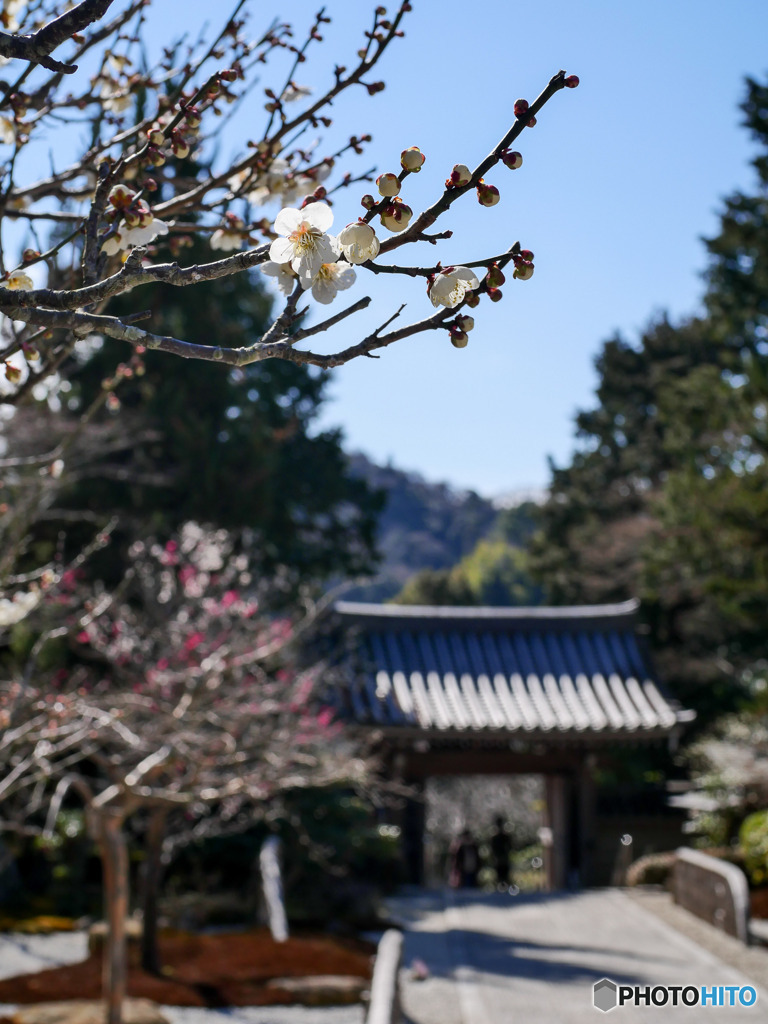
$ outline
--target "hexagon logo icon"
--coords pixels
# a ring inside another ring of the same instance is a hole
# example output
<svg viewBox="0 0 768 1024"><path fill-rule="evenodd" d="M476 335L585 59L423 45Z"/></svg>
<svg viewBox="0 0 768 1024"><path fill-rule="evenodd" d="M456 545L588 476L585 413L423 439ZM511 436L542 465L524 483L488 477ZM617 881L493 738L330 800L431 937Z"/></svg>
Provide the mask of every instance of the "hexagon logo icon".
<svg viewBox="0 0 768 1024"><path fill-rule="evenodd" d="M594 984L593 989L593 1002L595 1007L603 1012L607 1012L615 1008L617 1004L617 984L606 978L604 978Z"/></svg>

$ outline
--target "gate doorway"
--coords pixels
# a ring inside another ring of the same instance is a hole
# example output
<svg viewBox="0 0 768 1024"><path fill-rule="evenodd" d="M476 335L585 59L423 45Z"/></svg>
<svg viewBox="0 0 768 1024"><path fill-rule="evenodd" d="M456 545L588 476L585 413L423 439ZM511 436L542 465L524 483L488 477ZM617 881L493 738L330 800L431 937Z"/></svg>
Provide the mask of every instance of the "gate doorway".
<svg viewBox="0 0 768 1024"><path fill-rule="evenodd" d="M513 776L453 776L431 777L425 785L424 881L430 887L444 886L449 880L452 845L463 829L467 828L478 843L481 863L478 880L479 887L489 889L497 884L491 838L496 828L495 819L502 818L504 831L509 837L511 856L510 883L520 891L536 891L544 888L546 883L541 832L546 823L544 778L537 775Z"/></svg>

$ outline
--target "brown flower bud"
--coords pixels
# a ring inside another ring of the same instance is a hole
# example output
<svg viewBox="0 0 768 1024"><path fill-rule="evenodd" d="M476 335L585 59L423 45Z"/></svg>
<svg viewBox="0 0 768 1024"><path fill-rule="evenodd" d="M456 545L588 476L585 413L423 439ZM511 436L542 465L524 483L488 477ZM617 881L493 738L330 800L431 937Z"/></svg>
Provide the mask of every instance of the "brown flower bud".
<svg viewBox="0 0 768 1024"><path fill-rule="evenodd" d="M486 281L489 288L497 288L504 284L506 279L505 276L497 264L493 263L489 268L486 278Z"/></svg>

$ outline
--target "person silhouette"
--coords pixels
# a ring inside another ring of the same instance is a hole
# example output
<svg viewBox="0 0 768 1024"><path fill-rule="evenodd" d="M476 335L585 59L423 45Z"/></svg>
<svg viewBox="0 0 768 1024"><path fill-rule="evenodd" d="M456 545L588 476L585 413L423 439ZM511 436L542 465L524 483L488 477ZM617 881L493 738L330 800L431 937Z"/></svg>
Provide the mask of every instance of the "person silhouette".
<svg viewBox="0 0 768 1024"><path fill-rule="evenodd" d="M450 853L451 862L450 885L455 888L470 888L477 887L480 864L480 859L478 846L469 829L465 827L457 838L452 843Z"/></svg>
<svg viewBox="0 0 768 1024"><path fill-rule="evenodd" d="M500 888L508 888L510 884L510 858L512 847L511 837L505 828L504 818L498 814L494 819L495 829L490 840L491 855L497 884Z"/></svg>

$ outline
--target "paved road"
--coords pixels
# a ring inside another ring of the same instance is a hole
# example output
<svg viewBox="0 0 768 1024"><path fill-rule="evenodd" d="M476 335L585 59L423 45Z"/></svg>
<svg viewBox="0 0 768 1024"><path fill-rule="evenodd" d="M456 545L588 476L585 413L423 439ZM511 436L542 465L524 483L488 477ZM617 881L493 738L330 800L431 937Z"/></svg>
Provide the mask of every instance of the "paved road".
<svg viewBox="0 0 768 1024"><path fill-rule="evenodd" d="M453 895L422 891L392 901L392 911L406 926L403 1008L412 1024L591 1024L604 1019L615 1024L705 1020L710 1024L768 1019L768 995L742 972L694 942L617 889L558 895L510 896L480 894L465 890ZM753 1008L617 1007L608 1018L592 1005L592 986L605 976L623 985L754 985L759 996ZM421 958L430 968L430 977L423 981L412 980L412 959Z"/></svg>

